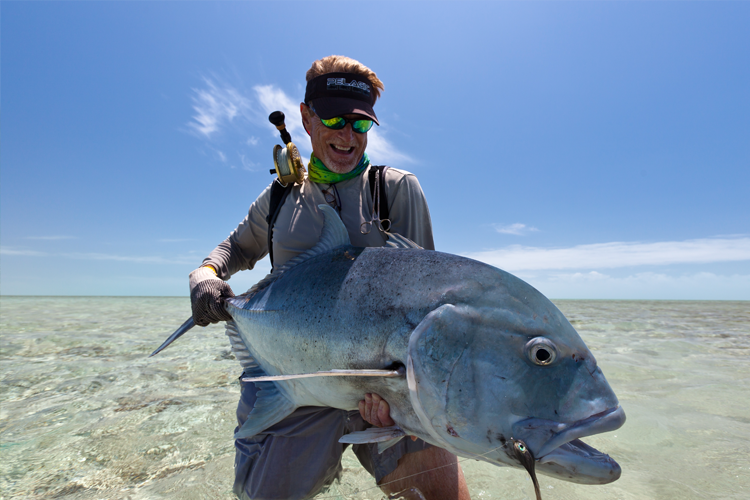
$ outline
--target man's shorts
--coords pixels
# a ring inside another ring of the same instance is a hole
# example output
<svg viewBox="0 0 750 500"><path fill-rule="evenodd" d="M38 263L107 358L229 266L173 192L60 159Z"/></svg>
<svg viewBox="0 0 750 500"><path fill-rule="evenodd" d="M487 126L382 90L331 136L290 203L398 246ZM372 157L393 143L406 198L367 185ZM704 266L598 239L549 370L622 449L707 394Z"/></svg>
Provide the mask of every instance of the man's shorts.
<svg viewBox="0 0 750 500"><path fill-rule="evenodd" d="M236 451L234 492L240 499L267 500L291 500L311 498L325 489L342 475L341 457L348 445L337 442L342 435L372 427L360 417L359 412L317 407L302 407L280 422L261 433L250 438L235 440ZM423 450L432 446L419 439L415 441L405 438L379 455L376 444L353 445L353 451L361 463L377 482L397 468L398 461L403 455ZM244 423L255 402L257 390L254 383L241 382L241 397L237 408L238 430Z"/></svg>

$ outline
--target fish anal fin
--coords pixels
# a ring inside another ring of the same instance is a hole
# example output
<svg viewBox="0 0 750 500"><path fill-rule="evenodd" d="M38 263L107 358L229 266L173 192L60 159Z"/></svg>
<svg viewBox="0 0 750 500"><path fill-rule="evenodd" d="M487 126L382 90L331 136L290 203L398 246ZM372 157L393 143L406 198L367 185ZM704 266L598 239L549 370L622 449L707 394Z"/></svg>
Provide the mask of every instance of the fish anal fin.
<svg viewBox="0 0 750 500"><path fill-rule="evenodd" d="M274 382L260 382L255 384L258 390L255 403L244 424L235 434L235 439L247 438L258 434L279 422L295 411L296 407L284 394ZM229 338L235 356L243 367L245 376L252 377L262 377L266 374L244 344L234 321L226 321L226 333Z"/></svg>
<svg viewBox="0 0 750 500"><path fill-rule="evenodd" d="M295 411L297 407L280 392L274 383L260 383L256 384L259 390L253 409L248 415L247 419L243 425L234 435L234 439L241 439L251 437L258 434L279 422Z"/></svg>

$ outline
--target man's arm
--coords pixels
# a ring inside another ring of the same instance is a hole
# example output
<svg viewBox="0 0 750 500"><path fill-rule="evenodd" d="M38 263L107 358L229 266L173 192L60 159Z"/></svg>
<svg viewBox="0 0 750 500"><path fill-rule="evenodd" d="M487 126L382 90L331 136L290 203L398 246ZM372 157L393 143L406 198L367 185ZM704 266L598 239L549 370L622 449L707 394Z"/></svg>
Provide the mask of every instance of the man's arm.
<svg viewBox="0 0 750 500"><path fill-rule="evenodd" d="M258 260L262 259L268 252L267 236L268 226L266 219L269 211L270 195L270 184L253 203L250 207L247 215L234 231L204 259L202 266L209 265L216 270L216 274L220 279L227 280L235 273L244 270L253 269Z"/></svg>
<svg viewBox="0 0 750 500"><path fill-rule="evenodd" d="M266 219L269 209L270 185L251 206L246 217L227 239L216 247L203 262L202 266L190 273L190 290L193 319L197 325L202 326L221 321L232 320L224 307L224 300L235 295L226 281L237 271L253 268L256 262L267 254L267 236L268 226Z"/></svg>

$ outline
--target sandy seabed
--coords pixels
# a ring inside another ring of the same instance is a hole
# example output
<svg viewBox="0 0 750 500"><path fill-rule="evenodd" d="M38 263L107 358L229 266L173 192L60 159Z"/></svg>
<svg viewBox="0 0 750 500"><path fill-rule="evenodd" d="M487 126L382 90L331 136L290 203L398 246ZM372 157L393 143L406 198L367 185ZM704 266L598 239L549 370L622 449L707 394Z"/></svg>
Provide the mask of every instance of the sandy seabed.
<svg viewBox="0 0 750 500"><path fill-rule="evenodd" d="M44 297L0 297L0 376L0 498L131 499L232 499L233 435L240 369L220 325L195 329L155 358L146 357L191 314L188 298ZM750 302L641 301L555 301L590 348L628 415L625 427L584 441L616 459L624 469L621 479L607 486L582 486L539 475L543 499L750 499ZM461 459L473 499L534 499L533 487L525 471ZM381 493L350 451L346 451L342 481L316 498L381 499Z"/></svg>

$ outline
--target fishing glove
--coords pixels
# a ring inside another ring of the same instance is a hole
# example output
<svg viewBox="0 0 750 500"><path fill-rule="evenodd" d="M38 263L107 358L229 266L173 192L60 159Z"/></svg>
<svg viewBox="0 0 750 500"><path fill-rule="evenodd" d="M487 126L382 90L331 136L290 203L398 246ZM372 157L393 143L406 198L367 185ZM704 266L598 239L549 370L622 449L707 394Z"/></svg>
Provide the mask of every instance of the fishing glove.
<svg viewBox="0 0 750 500"><path fill-rule="evenodd" d="M190 273L190 292L193 317L195 324L204 327L211 323L233 320L231 315L225 310L224 299L236 296L229 285L218 277L209 267L201 267Z"/></svg>

